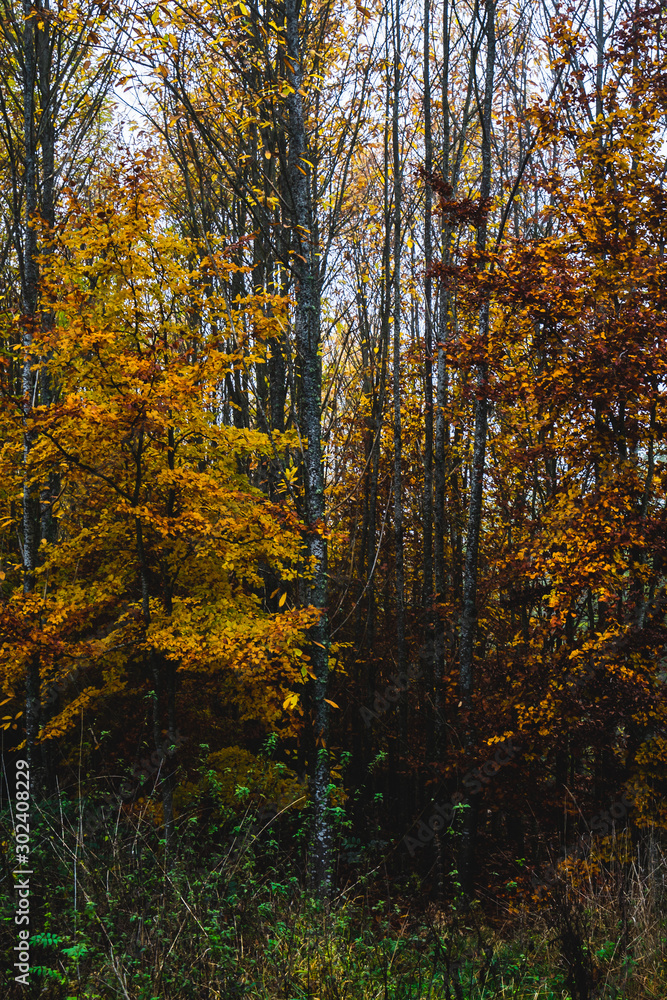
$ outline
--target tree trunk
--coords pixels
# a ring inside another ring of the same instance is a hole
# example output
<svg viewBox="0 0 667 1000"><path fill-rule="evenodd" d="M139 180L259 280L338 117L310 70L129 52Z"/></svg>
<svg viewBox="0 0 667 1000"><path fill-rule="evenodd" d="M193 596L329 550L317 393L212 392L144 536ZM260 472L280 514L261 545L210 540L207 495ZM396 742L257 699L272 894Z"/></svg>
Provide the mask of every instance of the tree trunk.
<svg viewBox="0 0 667 1000"><path fill-rule="evenodd" d="M482 518L484 465L488 423L487 378L487 364L481 361L476 374L476 395L475 420L466 543L460 635L460 665L459 686L465 726L464 742L468 749L474 748L476 732L473 716L473 682L474 646L478 612L477 570ZM482 172L479 199L488 199L490 193L492 104L495 55L495 11L494 0L486 0L485 7L487 48L484 99L481 117L482 135ZM470 806L465 812L459 867L460 880L466 896L471 896L473 887L475 843L479 798L474 796ZM479 317L480 342L486 345L489 328L489 302L487 297L481 307ZM477 251L483 255L487 242L487 226L485 215L477 230Z"/></svg>
<svg viewBox="0 0 667 1000"><path fill-rule="evenodd" d="M397 665L399 673L404 674L406 665L405 618L405 584L403 518L401 385L400 342L402 316L401 303L401 270L400 265L401 243L401 167L399 133L400 69L400 0L395 0L393 15L393 90L392 113L392 149L394 190L393 219L393 362L394 512ZM405 741L407 737L407 701L403 699L400 705L401 740Z"/></svg>
<svg viewBox="0 0 667 1000"><path fill-rule="evenodd" d="M429 653L428 661L429 675L428 682L432 692L434 707L433 725L427 719L427 751L430 757L437 756L436 746L440 743L437 735L442 727L441 679L436 668L435 646L436 630L433 587L433 541L434 519L433 492L433 432L434 428L432 279L429 273L432 265L432 187L428 182L425 186L424 246L425 285L424 290L424 348L425 352L424 369L424 459L423 518L423 602L425 618L425 646ZM427 177L433 172L430 66L430 0L425 0L423 15L423 87L425 169Z"/></svg>
<svg viewBox="0 0 667 1000"><path fill-rule="evenodd" d="M311 877L314 890L322 901L328 899L330 888L330 829L328 811L328 788L330 777L328 746L328 706L326 700L328 680L329 626L327 612L327 546L324 523L325 507L321 436L321 408L322 370L320 350L320 319L321 291L317 239L314 222L311 169L309 161L302 91L303 86L302 49L299 20L300 0L286 0L285 19L287 50L287 77L292 90L287 99L289 144L288 163L288 180L294 251L292 266L295 278L295 332L299 388L298 408L301 435L306 447L303 462L307 555L313 566L313 574L306 586L308 601L320 611L320 620L311 628L309 652L315 676L313 687L313 724L317 759L311 763L314 816Z"/></svg>
<svg viewBox="0 0 667 1000"><path fill-rule="evenodd" d="M34 442L34 432L28 428L37 390L36 375L34 369L33 343L38 314L38 285L39 279L37 230L33 225L38 208L37 163L38 152L35 122L35 93L37 69L37 55L35 35L36 17L30 17L31 5L25 0L23 7L25 22L23 32L24 79L23 111L25 171L24 178L25 203L24 234L24 264L22 277L23 321L22 345L23 349L23 368L22 383L24 424L23 447L24 469L23 502L23 591L26 596L34 590L40 538L40 512L38 487L31 481L30 457ZM37 740L40 724L40 657L35 651L28 660L26 680L26 752L34 794L42 786L38 776Z"/></svg>

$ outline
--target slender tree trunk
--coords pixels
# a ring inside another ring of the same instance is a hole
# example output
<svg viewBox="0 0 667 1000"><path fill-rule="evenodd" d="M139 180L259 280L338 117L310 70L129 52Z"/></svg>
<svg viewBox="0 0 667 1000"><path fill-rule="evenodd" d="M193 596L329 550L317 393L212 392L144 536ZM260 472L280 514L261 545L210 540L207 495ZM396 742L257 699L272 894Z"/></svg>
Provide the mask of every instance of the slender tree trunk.
<svg viewBox="0 0 667 1000"><path fill-rule="evenodd" d="M33 342L37 316L39 275L37 258L38 254L37 231L34 224L38 206L37 175L37 149L34 106L36 69L35 19L30 17L25 24L23 36L24 60L24 100L25 210L23 294L23 345L24 355L22 384L26 425L24 436L24 460L26 464L26 480L24 486L23 521L23 535L24 593L29 593L34 588L39 542L39 503L34 486L29 481L28 463L34 435L27 428L27 421L34 405L37 388L34 369ZM28 18L31 10L30 3L24 3L24 16Z"/></svg>
<svg viewBox="0 0 667 1000"><path fill-rule="evenodd" d="M487 364L482 360L476 374L476 400L472 466L470 474L470 494L467 526L460 639L460 673L459 678L460 696L465 718L465 744L470 750L474 746L476 733L473 715L473 681L474 646L478 613L478 595L477 580L479 547L482 521L484 465L488 423L487 376ZM494 69L495 63L495 0L486 0L485 6L487 51L484 96L481 112L482 142L482 172L479 197L484 200L490 196L491 170L491 137ZM459 874L463 889L467 896L472 894L474 874L474 857L479 799L475 796L465 813L460 855ZM487 297L481 307L479 317L479 331L481 344L486 344L489 330L489 302ZM485 215L477 230L477 251L484 254L488 235Z"/></svg>
<svg viewBox="0 0 667 1000"><path fill-rule="evenodd" d="M55 160L55 134L53 114L54 103L52 89L51 52L49 4L47 0L42 4L34 31L35 45L35 68L36 72L35 93L39 95L39 124L36 129L35 148L41 151L40 164L41 168L38 186L38 203L42 220L51 229L55 221L54 190ZM54 504L60 492L60 476L54 471L50 471L42 485L39 495L40 538L53 545L57 540L58 530L54 510ZM42 744L41 762L45 793L50 794L55 792L55 756L46 744ZM36 394L41 405L48 406L55 400L56 392L47 369L42 369L36 379ZM54 321L53 313L40 310L35 319L44 331L50 330ZM42 254L48 254L50 249L47 245L40 248ZM46 723L48 711L42 715L41 723Z"/></svg>
<svg viewBox="0 0 667 1000"><path fill-rule="evenodd" d="M397 667L400 673L404 673L406 664L405 619L405 585L403 514L401 384L400 348L402 315L401 306L401 269L400 265L401 243L401 186L402 182L399 133L400 69L401 38L400 33L400 0L395 0L393 15L393 89L392 112L392 150L394 187L393 222L393 369L394 465L394 522L395 558ZM402 700L400 708L401 737L404 742L407 737L407 701Z"/></svg>
<svg viewBox="0 0 667 1000"><path fill-rule="evenodd" d="M311 875L314 889L321 900L328 899L330 888L330 827L328 811L328 788L330 777L328 742L329 719L327 701L329 634L327 610L327 545L324 527L325 506L321 435L321 409L322 371L320 349L320 317L321 299L318 251L314 221L310 164L302 92L303 85L302 52L299 20L300 0L285 0L285 18L287 53L287 75L292 91L287 100L289 141L288 176L295 252L293 258L295 281L295 332L299 385L299 411L302 439L307 446L303 457L307 554L313 565L313 575L307 586L309 602L320 611L320 619L310 632L309 653L315 676L313 687L313 719L316 753L316 760L312 762L314 819Z"/></svg>
<svg viewBox="0 0 667 1000"><path fill-rule="evenodd" d="M424 243L425 286L424 291L424 347L425 351L424 372L424 421L425 427L423 509L423 599L426 627L426 648L428 652L429 685L433 694L434 712L433 724L428 719L427 744L429 757L438 756L437 745L441 742L438 737L442 724L441 678L438 674L435 652L436 632L433 585L434 562L433 558L434 507L433 502L434 471L433 466L434 399L433 394L433 324L432 279L429 273L432 265L432 188L430 183L425 184ZM430 68L430 33L431 7L430 0L424 0L423 21L423 92L425 168L427 178L433 172L433 155Z"/></svg>
<svg viewBox="0 0 667 1000"><path fill-rule="evenodd" d="M153 684L152 699L152 718L153 740L156 752L162 755L163 749L161 718L161 705L163 689L163 658L156 649L150 649L148 661ZM137 559L139 567L142 601L142 614L145 630L149 627L151 621L150 598L150 576L142 523L140 517L135 516L135 539ZM165 865L169 865L173 836L173 813L170 781L162 782L161 794L165 832ZM135 507L139 504L143 475L143 452L144 430L140 429L135 457L136 473L133 501ZM173 433L169 433L168 443L168 465L173 469L174 442ZM174 506L171 496L168 500L167 513ZM174 697L168 691L168 700ZM168 606L171 599L167 593Z"/></svg>
<svg viewBox="0 0 667 1000"><path fill-rule="evenodd" d="M425 187L424 241L425 295L424 337L425 351L424 385L425 419L423 523L423 597L425 608L429 610L433 597L433 394L432 279L429 273L432 265L432 187L428 182ZM423 87L425 167L428 176L433 171L433 154L431 108L430 61L430 0L425 0L423 18L423 66Z"/></svg>
<svg viewBox="0 0 667 1000"><path fill-rule="evenodd" d="M34 225L38 207L38 149L35 120L35 94L37 75L37 56L35 36L35 17L31 17L31 4L25 0L23 7L24 22L23 37L24 77L23 112L25 169L24 178L25 215L24 220L24 265L22 277L23 323L22 343L23 351L23 370L22 381L24 426L23 447L24 469L23 504L23 591L26 596L34 590L40 538L40 519L39 490L31 480L30 457L34 442L34 432L27 427L36 401L37 383L34 367L33 342L38 316L38 287L39 279L37 230ZM28 661L26 680L26 749L33 791L37 794L41 784L38 774L37 740L40 726L40 662L38 653L34 653Z"/></svg>
<svg viewBox="0 0 667 1000"><path fill-rule="evenodd" d="M176 782L176 664L162 655L156 655L154 660L156 689L161 686L165 689L167 724L167 745L165 749L162 737L162 726L154 735L155 749L161 756L162 782L161 791L165 836L165 852L167 865L171 862L176 838L175 833L173 802L173 794ZM163 567L163 606L166 614L171 616L173 611L173 581L169 575L169 568L167 562ZM174 426L169 426L167 433L167 461L170 472L174 473L176 447ZM175 509L175 490L170 488L167 495L166 516L172 519Z"/></svg>
<svg viewBox="0 0 667 1000"><path fill-rule="evenodd" d="M439 602L444 600L446 588L445 545L446 449L448 430L445 412L448 399L448 373L444 346L449 334L449 296L445 288L441 286L438 296L437 348L435 420L435 448L433 464L434 506L433 512L434 528L434 576L436 609ZM435 632L433 650L433 671L435 683L435 730L434 734L436 757L440 757L444 749L445 740L443 679L445 650L444 633L444 621L438 611L435 617ZM443 176L446 181L450 181L450 151L449 66L450 24L449 0L444 0L443 13L443 48L442 87L443 123L442 152ZM450 253L451 227L443 224L441 235L442 261L447 262Z"/></svg>
<svg viewBox="0 0 667 1000"><path fill-rule="evenodd" d="M36 31L38 82L41 109L39 122L42 173L41 182L41 215L44 222L51 230L55 222L54 188L55 168L55 130L54 125L51 63L50 24L48 17L43 17ZM58 528L54 507L61 488L61 479L57 472L51 470L42 487L40 498L40 514L41 538L54 545L58 539ZM56 791L55 757L47 745L42 744L42 765L47 795ZM57 388L47 370L43 368L39 375L39 394L42 405L49 406L56 400ZM41 312L41 326L44 331L51 329L54 322L53 312ZM43 4L42 11L49 11L48 0ZM50 252L50 248L46 246L42 248L43 255Z"/></svg>
<svg viewBox="0 0 667 1000"><path fill-rule="evenodd" d="M488 420L487 379L487 364L482 360L476 374L476 396L473 456L470 479L470 494L466 540L463 603L460 633L460 694L466 714L472 712L474 642L477 622L477 570L482 517L483 482ZM482 117L482 171L480 194L482 200L488 199L490 193L491 171L491 137L493 84L495 53L495 15L494 0L486 0L487 40L487 59ZM480 308L479 321L480 340L484 345L488 340L489 321L489 302L487 297ZM487 242L487 225L484 217L477 230L477 251L484 254Z"/></svg>

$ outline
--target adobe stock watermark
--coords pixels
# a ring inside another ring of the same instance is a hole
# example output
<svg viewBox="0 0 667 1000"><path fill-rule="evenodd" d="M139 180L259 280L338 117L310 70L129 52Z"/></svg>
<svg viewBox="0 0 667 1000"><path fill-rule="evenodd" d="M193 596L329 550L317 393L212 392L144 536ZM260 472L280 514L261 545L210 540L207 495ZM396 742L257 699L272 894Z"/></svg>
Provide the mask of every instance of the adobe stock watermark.
<svg viewBox="0 0 667 1000"><path fill-rule="evenodd" d="M107 819L105 815L109 809L117 810L119 806L133 799L141 785L158 774L164 762L167 758L170 744L164 744L162 748L154 750L150 756L143 757L141 761L133 766L130 776L122 780L119 791L107 793L94 803L94 808L87 810L82 825L84 835L89 836L93 835L106 825ZM177 749L186 741L176 729L173 746Z"/></svg>
<svg viewBox="0 0 667 1000"><path fill-rule="evenodd" d="M377 721L395 704L399 701L401 696L413 682L423 676L424 672L423 662L433 658L435 654L435 640L431 639L422 646L418 654L419 663L411 664L406 672L397 672L390 675L390 684L387 685L383 694L376 689L373 693L373 701L370 706L363 706L358 709L366 727L370 728L373 722ZM576 690L595 677L598 664L594 664L585 669L583 673L575 675L571 673L565 677L572 682L567 685L572 692Z"/></svg>
<svg viewBox="0 0 667 1000"><path fill-rule="evenodd" d="M360 714L367 728L377 721L399 701L402 695L412 683L423 676L426 662L432 662L435 654L435 639L429 639L420 649L417 655L418 662L409 665L406 672L396 672L390 675L391 683L387 685L383 694L376 689L373 694L373 701L370 707L364 706L359 708Z"/></svg>
<svg viewBox="0 0 667 1000"><path fill-rule="evenodd" d="M637 797L630 792L624 792L620 799L611 804L608 810L595 814L588 824L588 830L580 834L574 844L569 847L562 845L560 849L560 858L555 865L549 863L540 873L541 877L535 872L531 877L531 886L541 891L548 888L556 883L559 877L557 870L565 860L580 860L589 858L593 837L597 835L601 837L607 836L614 827L616 823L625 818L629 810L637 804Z"/></svg>
<svg viewBox="0 0 667 1000"><path fill-rule="evenodd" d="M620 634L605 641L602 647L589 653L590 658L588 664L580 663L580 672L576 674L571 672L566 674L564 679L570 692L573 692L595 678L600 668L604 668L606 661L623 652L624 646L623 638ZM575 650L571 655L576 656L582 650Z"/></svg>
<svg viewBox="0 0 667 1000"><path fill-rule="evenodd" d="M456 807L468 801L460 791L452 794L449 802L444 804L436 802L427 823L420 819L416 829L416 838L407 835L403 838L410 855L414 856L416 849L423 847L433 839L435 834L449 827L454 816ZM494 756L480 766L468 771L462 780L463 787L469 792L471 797L479 794L501 768L512 761L522 747L512 745L511 738L499 744Z"/></svg>
<svg viewBox="0 0 667 1000"><path fill-rule="evenodd" d="M45 690L42 699L42 710L58 701L59 697L74 686L78 677L90 668L87 666L77 666L67 674L58 682L50 683Z"/></svg>
<svg viewBox="0 0 667 1000"><path fill-rule="evenodd" d="M460 954L458 958L448 964L446 975L446 982L448 985L452 974L458 978L460 972L466 965L471 963L476 959L484 956L489 966L494 960L494 956L493 947L488 945L480 945L482 946L467 949ZM500 971L500 964L497 963L498 970Z"/></svg>
<svg viewBox="0 0 667 1000"><path fill-rule="evenodd" d="M262 805L249 827L244 832L239 831L240 836L236 837L228 856L229 861L238 862L248 849L253 840L265 829L269 826L280 813L280 805L274 801L270 801Z"/></svg>
<svg viewBox="0 0 667 1000"><path fill-rule="evenodd" d="M18 760L16 764L16 794L14 832L15 840L16 868L12 874L21 878L13 884L17 899L14 922L18 929L18 944L14 946L13 951L16 959L12 966L17 969L16 982L25 986L29 985L28 979L30 968L30 946L29 941L30 929L30 875L34 873L30 868L30 786L29 764L24 760Z"/></svg>
<svg viewBox="0 0 667 1000"><path fill-rule="evenodd" d="M491 975L494 979L500 974L516 979L517 974L522 975L514 956L509 955L505 958L500 958L494 951L494 946L490 944L482 944L476 947L468 948L460 954L456 960L452 961L446 955L447 965L445 976L445 983L448 987L451 982L458 997L461 995L461 973L468 970L471 982L474 975L480 983L479 974L475 975L472 965L474 961L483 958L486 966L487 975ZM589 996L591 1000L617 1000L620 996L620 990L611 984L607 983L592 987Z"/></svg>
<svg viewBox="0 0 667 1000"><path fill-rule="evenodd" d="M362 718L367 728L371 727L372 721L377 721L394 704L399 701L402 693L406 691L412 682L422 676L423 670L421 665L409 665L407 673L398 672L390 675L391 683L385 689L384 696L375 690L373 703L371 708L364 706L359 709Z"/></svg>
<svg viewBox="0 0 667 1000"><path fill-rule="evenodd" d="M577 675L571 674L566 675L565 679L568 683L568 687L571 692L573 692L580 688L588 681L593 679L596 674L598 664L594 663L595 664L586 666L583 672ZM571 678L571 683L568 682Z"/></svg>

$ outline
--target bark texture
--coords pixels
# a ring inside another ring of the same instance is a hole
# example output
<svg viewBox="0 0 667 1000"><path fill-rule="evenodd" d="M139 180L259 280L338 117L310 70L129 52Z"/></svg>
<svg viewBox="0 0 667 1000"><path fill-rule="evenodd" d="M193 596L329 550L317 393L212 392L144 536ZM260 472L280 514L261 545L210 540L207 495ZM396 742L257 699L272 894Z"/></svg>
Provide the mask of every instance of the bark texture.
<svg viewBox="0 0 667 1000"><path fill-rule="evenodd" d="M327 545L324 522L325 506L321 430L322 369L320 343L321 280L312 192L312 179L302 92L303 80L299 0L286 0L285 19L287 50L287 75L292 91L287 100L289 144L288 163L288 181L294 253L292 259L295 284L295 337L297 358L298 402L300 433L305 450L303 464L307 555L313 564L313 575L307 586L307 601L321 611L319 622L311 629L309 653L314 672L312 707L316 759L311 763L314 816L311 877L316 894L323 900L328 899L330 888L330 828L328 812L328 791L330 772L328 745L329 715L326 700L328 681L329 627L327 612Z"/></svg>
<svg viewBox="0 0 667 1000"><path fill-rule="evenodd" d="M487 365L481 361L476 372L476 398L472 464L470 474L470 493L467 525L460 638L460 673L459 678L460 698L466 718L464 739L469 750L474 747L476 734L473 716L474 649L478 612L478 561L483 509L483 486L485 454L488 428ZM481 109L482 145L481 153L482 165L480 199L488 199L491 187L491 140L493 89L495 61L495 0L486 0L485 7L486 31L486 66L483 105ZM465 813L459 861L459 871L462 888L467 896L471 895L473 887L475 846L479 800L475 796ZM485 344L488 338L489 326L489 303L486 299L480 308L479 321L480 343ZM485 215L477 230L477 250L483 254L487 243L487 227Z"/></svg>

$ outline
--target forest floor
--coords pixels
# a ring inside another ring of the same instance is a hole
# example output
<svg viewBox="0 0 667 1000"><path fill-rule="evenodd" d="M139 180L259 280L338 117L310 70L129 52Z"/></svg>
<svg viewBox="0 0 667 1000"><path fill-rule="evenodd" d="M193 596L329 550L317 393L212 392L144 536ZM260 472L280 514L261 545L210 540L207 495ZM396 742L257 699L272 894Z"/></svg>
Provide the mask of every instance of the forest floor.
<svg viewBox="0 0 667 1000"><path fill-rule="evenodd" d="M549 886L533 894L510 884L511 904L436 898L413 872L407 881L366 864L356 881L334 890L329 908L318 905L305 890L298 831L289 852L277 840L248 837L242 823L230 829L213 823L205 832L195 816L181 826L176 850L165 864L165 843L151 818L130 812L83 828L76 801L61 798L43 807L33 828L29 990L14 980L13 959L2 959L2 995L10 999L32 995L51 1000L198 1000L206 998L264 1000L571 1000L663 1000L667 995L667 913L665 907L664 854L653 844L651 870L633 863L592 872L559 871ZM6 887L0 897L0 955L12 956L17 931L14 920L16 901ZM3 851L6 864L10 817L3 814Z"/></svg>

